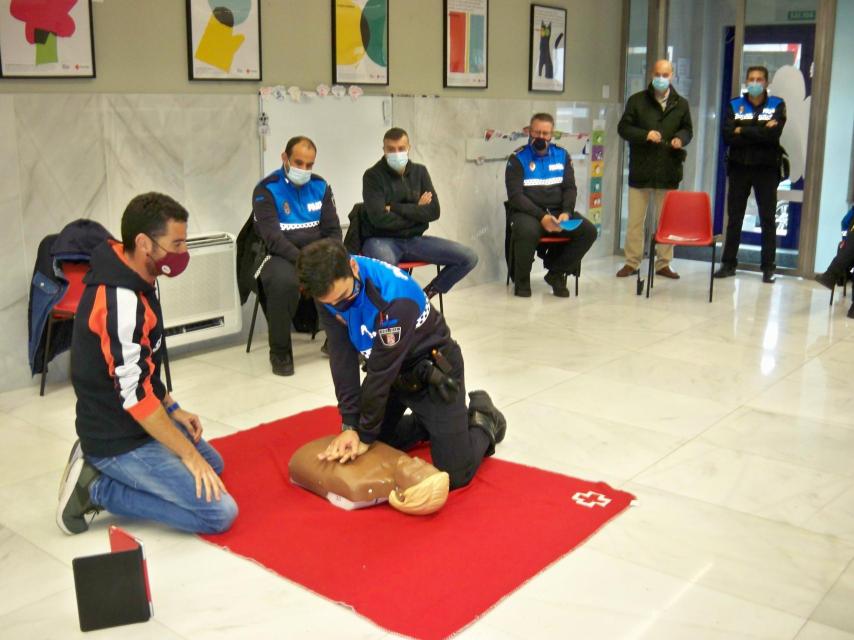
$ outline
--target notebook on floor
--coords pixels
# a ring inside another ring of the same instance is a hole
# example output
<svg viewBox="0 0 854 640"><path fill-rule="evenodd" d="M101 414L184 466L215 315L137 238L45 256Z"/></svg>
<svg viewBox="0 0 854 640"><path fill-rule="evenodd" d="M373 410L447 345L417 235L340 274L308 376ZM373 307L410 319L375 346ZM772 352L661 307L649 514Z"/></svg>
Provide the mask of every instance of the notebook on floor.
<svg viewBox="0 0 854 640"><path fill-rule="evenodd" d="M73 559L72 563L81 631L88 631L147 621L153 614L144 549L140 541L118 527L112 526L109 532L111 552Z"/></svg>

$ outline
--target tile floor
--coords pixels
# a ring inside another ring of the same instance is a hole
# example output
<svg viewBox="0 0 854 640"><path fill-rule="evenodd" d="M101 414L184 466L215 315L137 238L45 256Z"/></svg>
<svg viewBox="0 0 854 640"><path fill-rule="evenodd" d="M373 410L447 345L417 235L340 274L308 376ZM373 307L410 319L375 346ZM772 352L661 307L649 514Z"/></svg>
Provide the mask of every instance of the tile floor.
<svg viewBox="0 0 854 640"><path fill-rule="evenodd" d="M854 321L846 319L847 299L828 309L829 292L810 282L786 277L769 287L754 273L717 283L716 302L706 303L706 265L679 261L680 282L659 279L650 301L634 296L634 282L614 279L618 258L586 262L580 299L558 300L536 279L532 300L515 299L500 282L462 290L446 296L447 319L466 356L468 388L485 387L508 417L509 430L497 456L593 480L604 480L638 495L638 503L578 549L521 587L458 636L463 640L532 638L854 640ZM100 515L87 534L66 538L53 523L58 478L73 440L74 395L67 384L49 384L46 397L39 399L36 387L0 394L0 636L11 638L71 638L79 635L70 565L73 557L104 551L109 516ZM122 522L146 542L157 615L150 623L90 634L91 638L393 638L363 618L253 564L193 538L149 523ZM327 362L305 336L296 337L296 376L284 379L270 374L263 335L248 356L240 346L184 357L173 362L174 396L202 417L210 438L335 401Z"/></svg>

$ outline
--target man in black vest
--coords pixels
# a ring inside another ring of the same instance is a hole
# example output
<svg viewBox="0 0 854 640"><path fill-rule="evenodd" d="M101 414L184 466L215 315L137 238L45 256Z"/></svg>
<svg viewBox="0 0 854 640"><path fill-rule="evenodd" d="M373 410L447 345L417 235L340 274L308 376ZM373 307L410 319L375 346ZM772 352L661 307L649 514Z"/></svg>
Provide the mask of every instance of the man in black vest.
<svg viewBox="0 0 854 640"><path fill-rule="evenodd" d="M747 92L730 101L723 127L723 139L729 147L727 161L729 184L727 203L727 229L720 269L714 275L718 278L735 276L742 226L751 187L755 194L761 224L761 265L764 283L774 283L776 244L776 193L780 178L780 137L786 121L786 105L782 99L767 94L768 70L763 66L748 67L746 76Z"/></svg>

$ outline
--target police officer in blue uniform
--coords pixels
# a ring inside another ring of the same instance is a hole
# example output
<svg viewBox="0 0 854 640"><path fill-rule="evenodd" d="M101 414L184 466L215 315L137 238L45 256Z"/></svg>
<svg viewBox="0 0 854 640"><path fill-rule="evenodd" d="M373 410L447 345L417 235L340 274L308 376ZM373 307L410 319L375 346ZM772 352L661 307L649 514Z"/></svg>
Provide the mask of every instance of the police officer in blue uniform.
<svg viewBox="0 0 854 640"><path fill-rule="evenodd" d="M537 113L531 118L529 130L529 143L513 152L508 161L505 174L512 236L514 263L509 266L513 275L515 296L531 297L530 273L534 256L543 235L569 237L571 242L550 244L546 249L541 249L541 256L548 271L545 279L557 297L569 297L569 291L566 286L566 275L578 272L582 258L591 247L597 236L596 228L592 223L575 212L577 192L571 159L567 151L551 142L554 126L554 118L548 113ZM582 224L572 231L562 230L560 223L571 218L581 218Z"/></svg>
<svg viewBox="0 0 854 640"><path fill-rule="evenodd" d="M727 206L728 221L721 265L714 277L723 278L735 275L737 256L745 211L751 187L754 191L759 212L761 231L761 266L764 283L774 283L776 244L776 193L780 178L781 147L779 142L786 119L786 108L783 99L767 94L768 70L763 66L750 66L747 71L747 93L730 101L723 127L723 139L729 146L727 164L729 187Z"/></svg>
<svg viewBox="0 0 854 640"><path fill-rule="evenodd" d="M429 440L433 465L448 473L452 490L469 484L485 456L490 456L506 433L506 422L485 391L471 391L468 409L465 400L464 363L459 346L453 339L442 315L434 308L418 284L398 267L371 258L349 255L342 242L331 240L318 241L302 250L297 264L301 286L321 304L320 318L328 337L331 370L342 420L342 432L324 453L325 459L346 462L359 456L378 440L405 451L419 442ZM360 355L364 362L365 379L360 383Z"/></svg>
<svg viewBox="0 0 854 640"><path fill-rule="evenodd" d="M255 232L263 240L267 255L256 277L260 285L262 303L269 327L270 362L274 374L287 376L295 373L291 346L291 324L297 309L300 295L296 264L301 248L322 238L341 239L342 234L331 188L324 179L312 172L317 152L315 144L304 135L289 139L282 155L283 167L270 174L257 185L253 194L253 216Z"/></svg>

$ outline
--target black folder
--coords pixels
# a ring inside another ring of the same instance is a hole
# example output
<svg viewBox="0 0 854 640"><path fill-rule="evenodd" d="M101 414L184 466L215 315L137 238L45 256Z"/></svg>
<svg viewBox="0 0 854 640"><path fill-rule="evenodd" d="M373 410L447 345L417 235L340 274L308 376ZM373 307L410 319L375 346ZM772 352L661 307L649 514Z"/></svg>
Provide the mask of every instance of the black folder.
<svg viewBox="0 0 854 640"><path fill-rule="evenodd" d="M143 549L139 548L72 559L80 627L81 631L87 631L147 621L152 616L147 589Z"/></svg>

